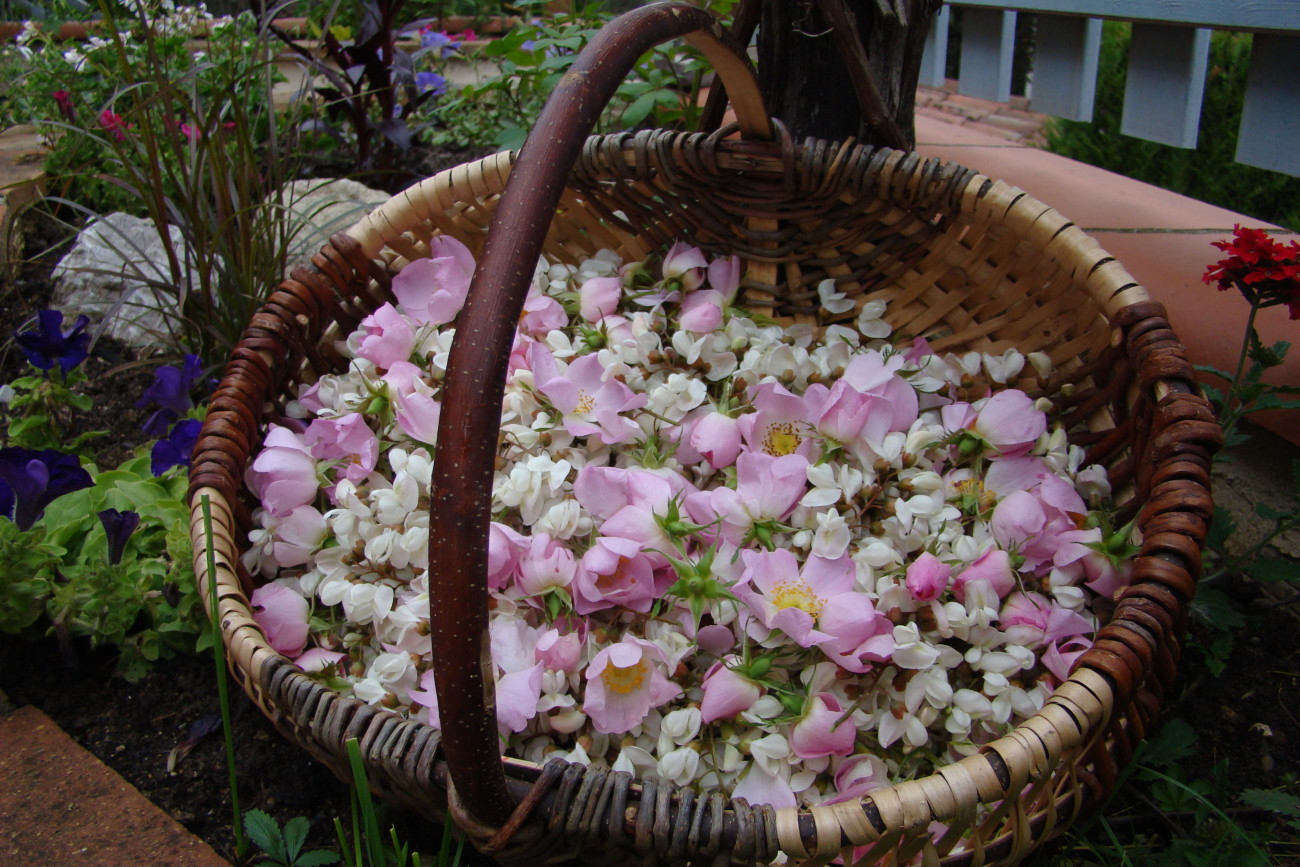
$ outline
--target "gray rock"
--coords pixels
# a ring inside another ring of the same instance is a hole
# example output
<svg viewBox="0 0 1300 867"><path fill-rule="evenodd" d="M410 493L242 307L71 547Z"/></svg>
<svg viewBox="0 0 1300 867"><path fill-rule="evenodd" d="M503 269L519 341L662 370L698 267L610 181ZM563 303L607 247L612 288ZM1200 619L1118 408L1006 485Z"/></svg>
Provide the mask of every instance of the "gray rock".
<svg viewBox="0 0 1300 867"><path fill-rule="evenodd" d="M168 227L182 273L172 276L163 242L152 222L119 212L92 221L80 234L72 249L54 269L55 305L70 320L83 313L102 326L102 333L133 347L146 348L175 345L172 335L180 332L179 287L188 287L193 260L178 227ZM323 180L292 181L284 190L282 201L291 224L287 269L308 261L333 234L346 229L387 198L388 194L347 179Z"/></svg>
<svg viewBox="0 0 1300 867"><path fill-rule="evenodd" d="M84 313L94 322L103 322L103 333L134 347L153 347L170 343L169 336L179 330L180 322L176 299L179 287L188 283L190 254L179 229L170 226L169 234L183 273L174 278L169 269L166 250L153 222L116 212L92 221L79 235L71 251L55 266L52 276L55 286L53 306L63 311L67 322Z"/></svg>
<svg viewBox="0 0 1300 867"><path fill-rule="evenodd" d="M290 182L284 189L283 200L295 223L288 260L289 268L307 262L327 241L330 236L348 228L380 204L388 200L389 194L365 186L355 181L344 179L325 180L315 179Z"/></svg>

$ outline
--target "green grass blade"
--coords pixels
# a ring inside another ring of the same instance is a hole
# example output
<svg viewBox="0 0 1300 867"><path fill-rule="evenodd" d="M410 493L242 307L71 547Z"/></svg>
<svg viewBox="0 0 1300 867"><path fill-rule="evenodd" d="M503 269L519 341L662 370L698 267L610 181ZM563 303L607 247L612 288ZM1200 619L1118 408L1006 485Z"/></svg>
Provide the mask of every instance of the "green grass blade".
<svg viewBox="0 0 1300 867"><path fill-rule="evenodd" d="M228 781L231 797L233 814L232 823L237 859L241 861L245 858L247 844L243 832L236 777L233 736L227 680L226 663L218 607L219 602L216 586L216 560L213 545L211 506L209 494L201 498L208 586L210 621L213 634L213 649L224 735L228 774Z"/></svg>

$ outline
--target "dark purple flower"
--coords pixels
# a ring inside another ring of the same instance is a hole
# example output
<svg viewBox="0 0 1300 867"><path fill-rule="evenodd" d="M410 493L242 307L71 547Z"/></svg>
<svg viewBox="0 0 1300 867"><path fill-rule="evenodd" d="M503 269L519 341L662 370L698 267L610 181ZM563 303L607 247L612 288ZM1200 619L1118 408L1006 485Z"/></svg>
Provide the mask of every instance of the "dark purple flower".
<svg viewBox="0 0 1300 867"><path fill-rule="evenodd" d="M141 517L139 513L132 511L121 511L110 508L97 513L105 530L108 547L108 561L110 565L118 565L122 559L127 541L140 523Z"/></svg>
<svg viewBox="0 0 1300 867"><path fill-rule="evenodd" d="M416 83L420 92L425 93L430 93L434 96L438 96L444 94L447 89L447 82L444 77L435 72L419 72L416 76Z"/></svg>
<svg viewBox="0 0 1300 867"><path fill-rule="evenodd" d="M187 353L182 367L164 366L155 370L155 380L144 392L135 406L143 407L157 404L158 408L146 421L142 430L151 437L161 437L174 420L186 414L193 405L190 392L203 375L202 361L195 355Z"/></svg>
<svg viewBox="0 0 1300 867"><path fill-rule="evenodd" d="M173 426L166 438L158 440L153 447L151 455L151 471L154 476L161 476L171 468L179 466L190 467L190 458L203 423L197 419L182 419Z"/></svg>
<svg viewBox="0 0 1300 867"><path fill-rule="evenodd" d="M57 310L43 310L38 313L38 330L17 333L15 339L31 364L39 369L48 370L57 365L66 373L82 363L88 355L90 336L85 330L89 321L86 315L79 316L70 332L64 333L61 329L64 314Z"/></svg>
<svg viewBox="0 0 1300 867"><path fill-rule="evenodd" d="M12 519L19 529L25 532L43 515L45 509L51 502L65 494L92 486L93 480L75 456L50 449L39 451L18 447L0 448L0 497L0 513Z"/></svg>

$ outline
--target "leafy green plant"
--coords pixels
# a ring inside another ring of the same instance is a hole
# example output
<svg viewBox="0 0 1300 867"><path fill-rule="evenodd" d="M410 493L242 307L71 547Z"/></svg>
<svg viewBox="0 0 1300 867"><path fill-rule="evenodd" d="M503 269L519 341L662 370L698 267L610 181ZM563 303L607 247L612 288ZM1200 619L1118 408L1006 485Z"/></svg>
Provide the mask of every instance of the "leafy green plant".
<svg viewBox="0 0 1300 867"><path fill-rule="evenodd" d="M1246 33L1214 32L1196 150L1171 147L1122 135L1120 130L1131 24L1107 21L1105 25L1093 120L1087 123L1055 119L1046 126L1046 147L1051 151L1143 181L1284 226L1300 230L1300 179L1234 162L1252 38Z"/></svg>
<svg viewBox="0 0 1300 867"><path fill-rule="evenodd" d="M48 169L53 177L53 195L47 198L65 221L75 225L118 207L148 217L157 228L166 261L147 263L127 239L104 238L136 274L128 274L180 316L158 336L180 350L212 358L227 354L265 294L285 273L293 225L287 214L283 182L295 176L302 161L294 141L281 133L271 102L271 90L277 74L266 23L247 13L211 24L203 51L196 52L190 39L198 18L184 10L170 11L158 0L138 0L132 17L120 16L106 4L98 34L80 48L60 53L56 45L31 36L33 71L22 89L52 148Z"/></svg>
<svg viewBox="0 0 1300 867"><path fill-rule="evenodd" d="M244 826L249 838L267 856L261 863L279 867L315 867L339 863L338 853L328 850L303 851L310 827L308 820L300 816L289 819L282 828L276 820L261 810L252 809L244 813Z"/></svg>
<svg viewBox="0 0 1300 867"><path fill-rule="evenodd" d="M1216 407L1227 447L1239 446L1250 439L1238 426L1246 416L1265 410L1294 410L1300 407L1300 388L1268 382L1267 373L1283 364L1291 344L1281 341L1265 347L1254 325L1260 310L1286 304L1295 318L1300 315L1300 242L1292 241L1288 246L1275 241L1265 231L1237 226L1232 241L1213 241L1213 246L1228 254L1208 269L1203 278L1221 291L1237 290L1250 306L1235 371L1225 371L1205 364L1196 368L1223 381L1226 386L1204 385L1205 393ZM1300 526L1300 461L1293 461L1294 504L1282 510L1261 502L1255 504L1256 515L1270 525L1255 543L1240 552L1230 552L1228 543L1237 529L1230 513L1221 507L1216 508L1214 525L1207 539L1204 576L1192 610L1215 631L1208 644L1201 648L1214 675L1222 672L1231 649L1231 630L1243 625L1243 618L1233 610L1218 585L1241 572L1263 583L1288 582L1300 586L1300 564L1283 557L1264 554L1279 535Z"/></svg>
<svg viewBox="0 0 1300 867"><path fill-rule="evenodd" d="M546 17L528 15L503 38L489 43L481 52L482 59L497 64L500 72L436 105L434 140L510 149L520 146L545 100L585 46L610 17L601 4L581 4L573 12ZM658 47L641 59L620 87L597 127L597 132L635 129L642 126L694 129L699 121L699 93L708 66L695 52L677 43ZM520 8L540 12L540 4L525 3Z"/></svg>
<svg viewBox="0 0 1300 867"><path fill-rule="evenodd" d="M1195 753L1196 733L1184 719L1173 719L1166 722L1155 737L1141 745L1115 787L1112 796L1091 818L1077 824L1052 863L1077 867L1130 864L1157 867L1253 867L1273 864L1268 853L1268 826L1248 825L1238 820L1239 811L1227 806L1235 800L1226 783L1226 759L1218 761L1207 778L1190 778L1184 763ZM1296 809L1296 799L1283 792L1268 790L1248 790L1239 797L1250 806L1288 816Z"/></svg>

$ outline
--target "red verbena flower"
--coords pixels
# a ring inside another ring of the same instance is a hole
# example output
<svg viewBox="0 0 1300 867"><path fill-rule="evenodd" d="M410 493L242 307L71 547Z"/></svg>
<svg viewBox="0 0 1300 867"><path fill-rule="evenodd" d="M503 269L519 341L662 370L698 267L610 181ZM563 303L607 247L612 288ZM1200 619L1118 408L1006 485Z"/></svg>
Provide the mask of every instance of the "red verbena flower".
<svg viewBox="0 0 1300 867"><path fill-rule="evenodd" d="M63 118L70 123L75 122L75 111L72 102L70 93L65 90L56 90L50 94L55 101Z"/></svg>
<svg viewBox="0 0 1300 867"><path fill-rule="evenodd" d="M1249 229L1236 224L1233 231L1233 241L1214 241L1211 246L1230 254L1208 268L1202 279L1208 284L1217 284L1219 290L1224 291L1235 286L1247 300L1261 308L1286 304L1291 320L1300 319L1300 242L1293 240L1288 244L1277 242L1263 229Z"/></svg>

